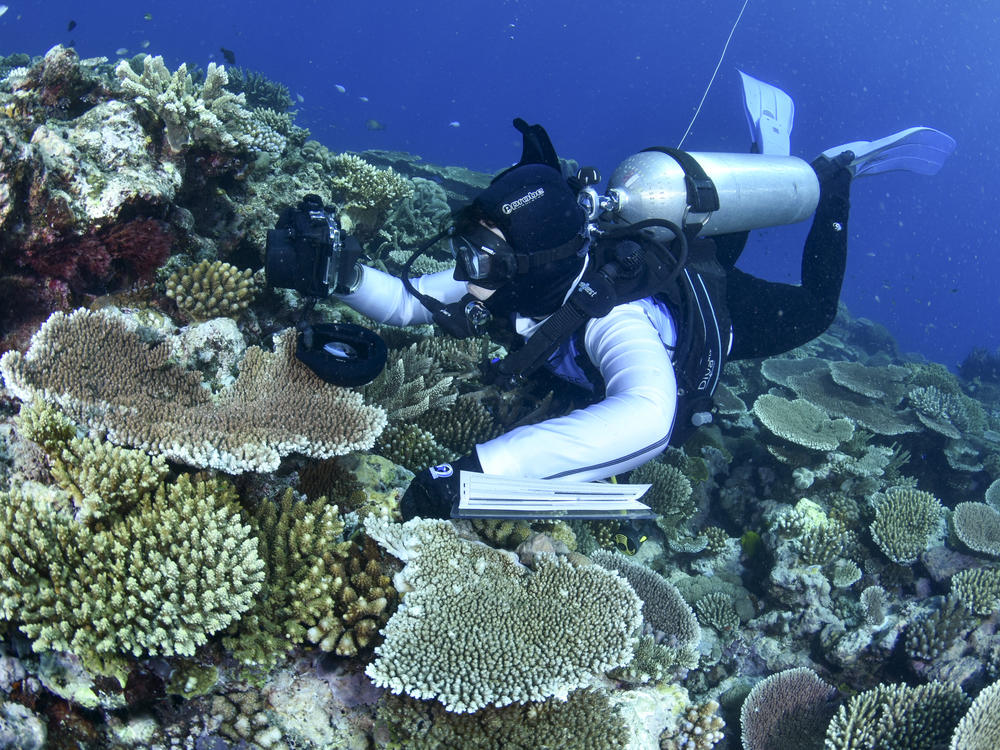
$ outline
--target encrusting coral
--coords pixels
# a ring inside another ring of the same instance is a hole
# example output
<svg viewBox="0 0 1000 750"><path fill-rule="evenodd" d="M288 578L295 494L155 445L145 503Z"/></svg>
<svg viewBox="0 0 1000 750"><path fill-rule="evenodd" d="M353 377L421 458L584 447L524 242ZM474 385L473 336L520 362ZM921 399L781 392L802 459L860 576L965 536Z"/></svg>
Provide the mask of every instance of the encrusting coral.
<svg viewBox="0 0 1000 750"><path fill-rule="evenodd" d="M237 382L214 396L201 386L201 375L169 363L170 347L164 342L151 346L144 341L135 325L119 313L78 310L71 314L54 313L33 338L26 355L11 350L0 359L0 371L9 390L23 402L38 397L51 401L91 430L106 432L109 440L201 468L211 467L233 474L277 469L282 456L296 452L321 459L371 447L386 422L383 410L364 404L360 394L324 383L295 358L295 332L291 328L276 336L274 354L250 346L241 363Z"/></svg>
<svg viewBox="0 0 1000 750"><path fill-rule="evenodd" d="M252 303L264 280L248 269L241 270L225 262L203 260L194 266L173 273L166 281L166 295L175 301L178 307L190 320L206 320L216 317L237 317Z"/></svg>
<svg viewBox="0 0 1000 750"><path fill-rule="evenodd" d="M465 713L492 706L566 696L610 670L630 662L641 623L641 601L623 579L597 565L576 567L563 558L542 557L533 572L520 564L512 554L460 538L450 522L416 519L400 525L369 517L365 522L369 535L407 566L395 579L403 601L384 630L385 642L376 649L377 659L365 669L376 685L417 698L437 699L450 711Z"/></svg>

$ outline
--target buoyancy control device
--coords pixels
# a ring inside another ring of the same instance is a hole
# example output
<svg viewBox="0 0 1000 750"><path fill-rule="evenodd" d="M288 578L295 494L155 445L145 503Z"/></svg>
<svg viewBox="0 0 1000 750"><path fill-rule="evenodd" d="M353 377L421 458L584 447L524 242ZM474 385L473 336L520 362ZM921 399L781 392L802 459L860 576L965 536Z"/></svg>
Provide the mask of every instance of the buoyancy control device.
<svg viewBox="0 0 1000 750"><path fill-rule="evenodd" d="M592 187L601 180L596 170L588 167L576 173L580 201L588 215L591 262L589 270L570 293L565 304L535 331L525 344L502 359L483 364L484 379L502 386L514 384L545 364L554 351L590 319L604 316L616 305L652 296L664 301L675 318L679 336L673 358L678 385L678 408L670 444L679 445L699 426L712 421L712 400L731 342L731 327L725 303L725 271L715 259L713 244L701 238L802 221L814 213L819 197L819 182L811 165L796 157L753 154L689 153L677 149L654 147L628 157L613 171L604 196Z"/></svg>

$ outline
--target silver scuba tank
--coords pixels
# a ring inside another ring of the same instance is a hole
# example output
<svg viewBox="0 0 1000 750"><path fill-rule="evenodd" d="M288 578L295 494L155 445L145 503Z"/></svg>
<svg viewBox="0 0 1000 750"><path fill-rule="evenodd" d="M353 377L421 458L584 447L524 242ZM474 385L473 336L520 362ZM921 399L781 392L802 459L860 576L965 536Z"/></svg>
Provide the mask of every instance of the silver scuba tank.
<svg viewBox="0 0 1000 750"><path fill-rule="evenodd" d="M815 172L808 163L796 157L755 154L692 152L687 153L711 180L718 197L718 210L697 213L692 209L685 172L678 160L664 152L652 150L631 155L614 170L608 183L606 208L617 218L632 223L651 218L665 219L682 227L703 223L699 236L723 234L802 221L814 213L819 197L819 184Z"/></svg>

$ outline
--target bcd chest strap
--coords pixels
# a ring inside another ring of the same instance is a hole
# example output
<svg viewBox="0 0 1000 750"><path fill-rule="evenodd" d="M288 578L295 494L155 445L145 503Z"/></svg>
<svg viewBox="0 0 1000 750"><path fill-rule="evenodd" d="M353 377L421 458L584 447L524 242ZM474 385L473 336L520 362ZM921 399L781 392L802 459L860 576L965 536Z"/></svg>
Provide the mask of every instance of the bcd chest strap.
<svg viewBox="0 0 1000 750"><path fill-rule="evenodd" d="M714 243L708 240L683 241L684 252L674 257L662 247L651 246L648 236L641 244L618 242L614 256L605 248L602 269L615 265L625 270L616 278L611 273L589 273L577 285L566 304L546 320L522 346L502 359L486 363L482 367L484 381L504 387L516 385L532 372L544 365L554 351L592 318L603 317L616 305L652 296L661 300L671 312L678 330L678 342L673 358L678 388L678 404L671 444L679 445L699 426L711 420L712 399L730 343L731 325L725 302L725 272L715 258ZM628 271L634 264L626 255L631 252L643 253L645 276L641 279Z"/></svg>

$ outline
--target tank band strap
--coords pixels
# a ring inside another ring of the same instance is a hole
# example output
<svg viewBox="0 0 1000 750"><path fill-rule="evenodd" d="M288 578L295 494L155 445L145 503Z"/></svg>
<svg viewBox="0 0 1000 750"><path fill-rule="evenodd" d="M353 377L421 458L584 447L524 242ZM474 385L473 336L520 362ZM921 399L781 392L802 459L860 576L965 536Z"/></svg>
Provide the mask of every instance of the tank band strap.
<svg viewBox="0 0 1000 750"><path fill-rule="evenodd" d="M701 166L688 152L676 148L657 146L645 148L642 152L658 152L666 154L678 162L684 172L688 203L692 212L697 213L708 213L718 210L720 206L718 192L713 182Z"/></svg>

